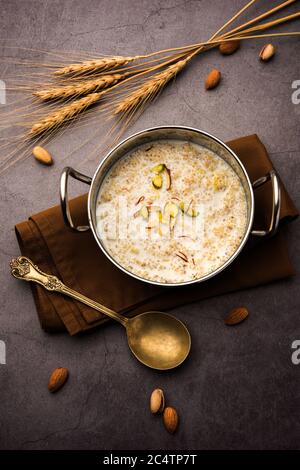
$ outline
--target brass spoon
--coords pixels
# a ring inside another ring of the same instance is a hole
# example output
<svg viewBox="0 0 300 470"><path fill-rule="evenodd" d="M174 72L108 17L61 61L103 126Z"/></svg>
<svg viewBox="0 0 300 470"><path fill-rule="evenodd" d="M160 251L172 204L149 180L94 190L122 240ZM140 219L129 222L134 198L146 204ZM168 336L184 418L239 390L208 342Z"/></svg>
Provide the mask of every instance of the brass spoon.
<svg viewBox="0 0 300 470"><path fill-rule="evenodd" d="M181 364L189 354L191 345L191 338L187 329L183 323L171 315L161 312L146 312L129 319L110 309L88 298L66 286L55 276L44 273L29 259L23 256L21 256L10 261L11 272L14 277L23 280L36 282L41 285L49 291L55 291L73 298L97 310L122 324L126 328L128 344L132 352L139 361L145 365L154 369L165 370L174 368Z"/></svg>

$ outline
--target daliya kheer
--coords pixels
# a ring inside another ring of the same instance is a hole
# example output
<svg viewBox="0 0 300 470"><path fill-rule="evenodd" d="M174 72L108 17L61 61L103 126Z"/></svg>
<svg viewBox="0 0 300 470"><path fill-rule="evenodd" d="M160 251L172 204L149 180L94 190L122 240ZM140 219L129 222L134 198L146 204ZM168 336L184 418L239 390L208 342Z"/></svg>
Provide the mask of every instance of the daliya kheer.
<svg viewBox="0 0 300 470"><path fill-rule="evenodd" d="M247 205L244 190L240 179L230 165L211 150L196 144L182 141L159 140L150 144L143 145L133 150L115 163L105 177L99 191L97 203L97 230L106 250L123 268L141 278L162 283L178 283L198 279L214 271L224 264L238 248L245 233L247 222Z"/></svg>

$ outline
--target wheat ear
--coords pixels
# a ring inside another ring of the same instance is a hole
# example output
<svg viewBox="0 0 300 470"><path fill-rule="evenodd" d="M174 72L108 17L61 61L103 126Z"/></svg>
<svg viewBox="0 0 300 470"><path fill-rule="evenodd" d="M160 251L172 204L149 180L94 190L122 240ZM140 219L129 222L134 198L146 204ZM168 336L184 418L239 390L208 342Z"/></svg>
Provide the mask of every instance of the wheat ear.
<svg viewBox="0 0 300 470"><path fill-rule="evenodd" d="M140 58L138 55L134 57L112 57L86 61L78 63L71 64L58 69L53 74L57 76L72 75L85 75L97 72L97 73L109 70L114 68L123 66L135 60Z"/></svg>
<svg viewBox="0 0 300 470"><path fill-rule="evenodd" d="M61 107L55 111L49 114L44 118L39 121L33 125L29 133L30 138L40 135L55 128L59 127L66 122L71 120L91 106L99 101L104 93L105 92L99 92L97 93L92 93L87 96L80 99L76 100L69 104Z"/></svg>
<svg viewBox="0 0 300 470"><path fill-rule="evenodd" d="M116 74L104 75L98 78L79 82L81 83L57 87L52 87L34 92L33 95L39 98L44 101L53 100L63 100L71 97L85 95L89 94L114 85L128 76L127 72L122 74Z"/></svg>
<svg viewBox="0 0 300 470"><path fill-rule="evenodd" d="M176 62L178 63L173 64L163 71L158 73L149 79L141 86L136 90L123 99L120 103L117 104L114 114L116 114L128 112L137 107L143 102L149 99L153 99L162 88L184 68L189 60L189 58L187 58Z"/></svg>

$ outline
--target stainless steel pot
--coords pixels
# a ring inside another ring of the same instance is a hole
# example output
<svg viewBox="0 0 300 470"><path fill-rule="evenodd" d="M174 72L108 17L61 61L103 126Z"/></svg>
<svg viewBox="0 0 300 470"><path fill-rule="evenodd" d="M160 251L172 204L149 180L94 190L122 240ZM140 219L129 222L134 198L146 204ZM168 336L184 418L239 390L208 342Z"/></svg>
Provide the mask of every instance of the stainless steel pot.
<svg viewBox="0 0 300 470"><path fill-rule="evenodd" d="M81 232L91 229L99 246L105 254L117 267L133 277L148 283L164 286L180 286L204 281L216 275L227 267L239 254L243 248L250 234L255 236L264 237L274 235L277 230L279 221L281 195L279 181L275 171L271 171L251 184L249 177L243 165L237 156L225 143L213 136L203 131L192 128L180 126L165 126L147 129L137 133L124 140L111 150L98 167L92 179L82 174L70 167L66 167L62 173L60 183L60 197L63 216L66 224L70 229ZM247 228L238 248L230 258L224 264L214 271L198 279L174 284L162 283L143 279L128 271L115 261L107 251L97 232L96 223L96 208L98 192L104 178L113 165L126 154L141 145L155 141L160 139L186 140L201 145L213 151L227 162L233 169L239 177L244 189L247 201ZM70 176L90 185L87 205L89 226L75 226L71 216L68 201L68 176ZM253 189L262 185L271 179L273 204L271 218L269 227L264 230L256 230L252 229L254 213L254 200Z"/></svg>

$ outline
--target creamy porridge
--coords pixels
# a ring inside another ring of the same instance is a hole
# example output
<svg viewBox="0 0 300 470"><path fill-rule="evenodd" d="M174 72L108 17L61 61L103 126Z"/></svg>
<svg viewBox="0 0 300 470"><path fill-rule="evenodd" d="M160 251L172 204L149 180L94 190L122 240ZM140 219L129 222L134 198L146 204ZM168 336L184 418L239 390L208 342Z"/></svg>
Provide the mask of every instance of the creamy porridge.
<svg viewBox="0 0 300 470"><path fill-rule="evenodd" d="M214 271L225 263L237 249L245 233L247 222L247 205L243 187L237 175L225 161L206 148L186 142L174 141L160 141L142 146L128 154L114 165L105 178L99 191L97 203L97 231L107 252L125 269L144 279L165 283L176 283L194 280Z"/></svg>

